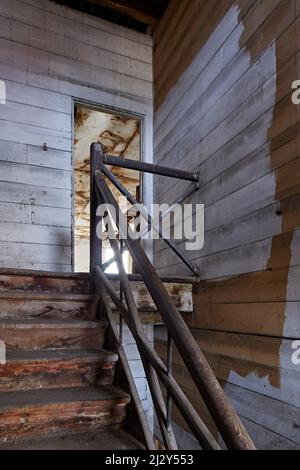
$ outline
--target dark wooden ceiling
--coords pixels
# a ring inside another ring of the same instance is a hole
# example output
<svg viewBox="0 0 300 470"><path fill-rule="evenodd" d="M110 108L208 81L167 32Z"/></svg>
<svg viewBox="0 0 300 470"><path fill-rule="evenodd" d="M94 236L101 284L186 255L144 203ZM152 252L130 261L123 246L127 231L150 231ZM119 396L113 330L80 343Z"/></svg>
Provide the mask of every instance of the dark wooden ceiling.
<svg viewBox="0 0 300 470"><path fill-rule="evenodd" d="M53 0L55 2L92 15L115 23L124 26L134 29L141 32L146 32L150 27L155 29L163 15L168 5L169 0Z"/></svg>

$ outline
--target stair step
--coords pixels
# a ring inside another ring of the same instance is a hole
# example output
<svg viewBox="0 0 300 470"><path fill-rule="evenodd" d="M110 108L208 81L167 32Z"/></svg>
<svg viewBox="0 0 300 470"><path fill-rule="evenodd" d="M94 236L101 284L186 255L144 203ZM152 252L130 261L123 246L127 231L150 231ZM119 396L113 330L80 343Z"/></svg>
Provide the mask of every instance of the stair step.
<svg viewBox="0 0 300 470"><path fill-rule="evenodd" d="M90 291L90 276L86 273L61 273L37 271L10 269L0 269L0 292L5 291L19 290L22 291L52 292L52 291L64 293L84 293L88 294Z"/></svg>
<svg viewBox="0 0 300 470"><path fill-rule="evenodd" d="M164 283L164 286L179 311L183 313L190 313L193 311L192 288L193 286L191 284L169 283ZM157 313L157 308L152 299L144 282L138 281L130 281L130 283L135 301L136 304L139 311L144 312L149 314L149 318L151 318L151 314L155 318L155 313ZM114 288L116 292L119 292L120 286L119 281L113 281ZM156 318L160 318L158 315ZM114 308L113 303L112 306Z"/></svg>
<svg viewBox="0 0 300 470"><path fill-rule="evenodd" d="M58 319L65 320L70 319L77 320L95 320L97 312L98 298L97 296L85 294L65 294L58 292L37 292L29 291L21 292L17 291L3 292L0 291L0 320L9 319Z"/></svg>
<svg viewBox="0 0 300 470"><path fill-rule="evenodd" d="M67 320L44 320L0 320L0 340L4 341L7 350L61 349L65 348L76 349L102 349L105 337L106 322Z"/></svg>
<svg viewBox="0 0 300 470"><path fill-rule="evenodd" d="M24 439L41 438L57 434L61 435L73 432L101 429L119 428L125 419L126 407L130 400L129 395L114 386L98 386L96 387L26 391L16 392L9 392L0 394L0 443L7 443Z"/></svg>
<svg viewBox="0 0 300 470"><path fill-rule="evenodd" d="M50 362L58 360L63 361L67 361L80 358L83 362L85 361L96 360L107 362L114 362L118 359L118 355L114 352L103 350L74 350L69 349L65 350L41 350L9 351L7 357L7 364L12 364L33 363L37 364L41 363Z"/></svg>
<svg viewBox="0 0 300 470"><path fill-rule="evenodd" d="M113 380L114 370L118 355L114 353L102 350L33 350L28 351L8 351L6 364L1 366L0 371L0 392L40 389L43 388L60 388L87 386L95 384L100 385L111 385Z"/></svg>
<svg viewBox="0 0 300 470"><path fill-rule="evenodd" d="M88 432L62 436L52 437L42 440L38 439L0 447L5 450L104 450L145 450L145 447L137 440L122 429L114 429L116 430L104 431Z"/></svg>
<svg viewBox="0 0 300 470"><path fill-rule="evenodd" d="M28 311L32 318L39 314L46 318L57 318L61 314L60 318L93 318L94 307L93 296L88 296L84 299L72 297L67 300L75 304L69 310L64 303L64 295L60 299L57 294L90 294L90 276L86 273L57 273L11 270L0 270L0 310L8 318L12 318L15 312L18 317L23 317ZM178 309L183 313L193 313L193 278L170 278L163 281L165 287ZM143 281L137 280L135 275L130 275L130 282L137 307L141 314L141 319L148 323L162 323L161 318ZM45 298L36 298L32 311L28 308L29 304L22 306L20 297L15 297L15 311L12 301L7 300L15 293L21 293L29 292L26 299L33 301L37 293L52 294ZM119 283L118 276L108 275L113 283L115 291L119 292ZM85 308L82 306L86 302Z"/></svg>

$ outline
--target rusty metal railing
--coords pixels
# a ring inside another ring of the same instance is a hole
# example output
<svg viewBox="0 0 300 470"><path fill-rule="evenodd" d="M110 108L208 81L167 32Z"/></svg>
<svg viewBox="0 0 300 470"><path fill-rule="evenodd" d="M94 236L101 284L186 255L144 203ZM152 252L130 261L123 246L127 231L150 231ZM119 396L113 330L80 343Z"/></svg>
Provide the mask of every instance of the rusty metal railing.
<svg viewBox="0 0 300 470"><path fill-rule="evenodd" d="M185 322L175 306L138 240L136 240L124 214L120 212L118 204L105 179L107 177L131 204L135 204L135 200L108 169L107 164L191 181L195 183L199 180L196 174L104 155L100 144L91 144L91 270L95 285L101 296L109 320L116 337L120 350L122 363L128 376L128 381L132 386L132 396L137 409L147 447L153 449L154 439L143 413L122 345L122 336L118 336L110 305L111 300L135 339L145 371L163 441L166 449L177 450L177 444L172 426L172 403L173 401L195 437L203 449L219 450L220 446L206 426L174 377L172 371L172 356L173 344L175 345L211 415L228 449L246 450L255 448L253 443ZM126 246L168 330L167 355L167 365L163 362L145 334L133 296L130 283L122 262L122 247L114 237L109 238L110 243L119 272L120 283L125 301L117 295L112 284L104 272L101 256L101 244L97 236L96 208L100 204L105 204L109 215L106 224L116 224L119 231L119 237ZM183 253L177 253L184 262L189 265ZM165 388L167 397L165 402L161 386ZM144 214L146 220L150 223L149 214ZM190 265L191 270L195 273L194 266Z"/></svg>

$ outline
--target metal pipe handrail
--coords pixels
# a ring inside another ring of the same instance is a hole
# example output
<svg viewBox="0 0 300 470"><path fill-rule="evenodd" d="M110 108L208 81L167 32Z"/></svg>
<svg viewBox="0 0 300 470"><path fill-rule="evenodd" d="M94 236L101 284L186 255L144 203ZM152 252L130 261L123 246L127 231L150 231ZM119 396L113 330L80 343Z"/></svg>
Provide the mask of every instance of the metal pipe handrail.
<svg viewBox="0 0 300 470"><path fill-rule="evenodd" d="M122 297L117 296L112 285L101 268L101 262L94 260L101 260L101 247L100 240L95 247L95 227L91 226L92 242L91 253L95 253L95 259L91 258L91 263L94 279L98 278L101 289L101 296L109 295L133 335L140 353L155 406L157 416L165 444L167 449L176 448L176 444L169 438L172 434L171 423L171 399L174 403L203 448L219 449L219 446L172 375L172 343L174 343L205 403L212 417L228 448L243 450L255 449L253 443L204 356L200 348L167 292L146 254L133 233L126 217L120 210L119 206L105 180L104 162L105 157L99 144L94 144L91 148L91 165L92 211L98 203L105 203L111 220L115 223L119 231L121 244L125 243L146 286L155 304L163 319L168 331L168 345L167 366L161 359L146 336L134 301L129 279L124 270L118 240L110 240L119 270L120 286L122 294L125 298L127 307L123 304ZM157 376L167 392L167 408L162 399L161 391ZM95 215L91 213L91 224L95 223ZM139 171L145 171L140 165Z"/></svg>
<svg viewBox="0 0 300 470"><path fill-rule="evenodd" d="M143 352L156 371L164 385L169 392L171 396L194 435L204 449L216 450L220 450L220 446L207 428L190 402L172 375L169 375L166 366L153 347L142 329L139 333L131 325L130 313L118 298L105 273L104 273L99 266L96 271L99 281L106 289L119 312L121 312L125 321L131 330L131 332L138 345L142 348Z"/></svg>
<svg viewBox="0 0 300 470"><path fill-rule="evenodd" d="M102 267L103 271L104 271L110 267L115 261L115 256L112 256L112 257L102 264Z"/></svg>
<svg viewBox="0 0 300 470"><path fill-rule="evenodd" d="M172 429L168 430L167 427L167 413L163 397L155 371L146 362L143 354L141 354L141 358L144 368L149 386L152 398L157 415L158 416L162 434L166 447L172 450L178 450L175 436ZM109 238L110 244L115 256L116 261L119 271L122 289L121 290L124 295L130 314L128 318L130 330L134 330L141 335L143 330L133 296L132 290L123 265L121 250L116 239L112 238ZM108 218L106 230L109 228L110 221ZM119 243L123 244L122 239ZM96 191L98 195L98 191L96 187ZM120 302L122 297L121 295ZM100 200L99 195L98 198Z"/></svg>
<svg viewBox="0 0 300 470"><path fill-rule="evenodd" d="M117 157L109 155L103 155L103 163L109 165L113 166L117 166L121 168L129 169L143 172L165 176L198 183L199 179L199 174L195 172L189 172L177 169L171 168L149 163Z"/></svg>
<svg viewBox="0 0 300 470"><path fill-rule="evenodd" d="M194 275L199 276L200 273L198 267L191 262L185 255L183 251L178 247L174 241L164 237L162 230L158 227L153 226L153 220L151 216L143 207L120 182L104 164L102 167L103 174L104 173L114 185L127 199L133 206L138 206L140 209L140 213L144 219L148 222L164 241L176 254L183 262L193 273Z"/></svg>
<svg viewBox="0 0 300 470"><path fill-rule="evenodd" d="M129 385L132 398L135 407L138 415L142 431L144 435L146 445L149 450L155 450L155 446L153 438L151 434L150 428L145 416L138 392L127 358L125 351L122 344L119 339L119 335L113 317L114 317L109 303L105 289L102 283L97 283L97 289L103 302L116 345L118 351L118 355L122 365Z"/></svg>
<svg viewBox="0 0 300 470"><path fill-rule="evenodd" d="M119 206L100 172L95 175L95 181L103 199L108 208L113 207L111 215L119 230L120 234L128 248L135 263L143 277L146 285L181 355L184 359L191 376L203 398L225 442L229 448L242 450L249 449L255 449L254 445L242 423L220 385L203 354L182 317L169 297L167 292L144 251L138 242L134 239L134 235L123 215L119 210ZM124 232L124 227L127 227L127 233Z"/></svg>

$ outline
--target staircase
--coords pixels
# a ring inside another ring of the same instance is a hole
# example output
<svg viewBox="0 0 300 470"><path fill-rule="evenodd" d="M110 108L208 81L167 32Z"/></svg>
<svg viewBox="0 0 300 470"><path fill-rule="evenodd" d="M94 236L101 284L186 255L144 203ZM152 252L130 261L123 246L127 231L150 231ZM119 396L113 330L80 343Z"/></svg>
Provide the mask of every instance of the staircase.
<svg viewBox="0 0 300 470"><path fill-rule="evenodd" d="M7 350L7 363L0 366L0 448L45 448L45 444L54 448L139 448L140 444L121 430L125 419L127 405L130 401L130 396L119 388L113 385L115 365L118 358L117 354L104 349L107 323L96 318L97 297L89 295L89 278L84 275L53 275L11 272L0 275L0 339L5 342ZM99 431L104 433L100 440Z"/></svg>
<svg viewBox="0 0 300 470"><path fill-rule="evenodd" d="M136 342L145 371L153 402L162 440L167 450L178 450L178 444L172 424L172 406L174 401L178 410L202 449L220 450L220 445L203 421L200 415L177 382L172 372L173 360L173 346L175 346L195 385L215 423L227 448L239 450L254 450L255 446L243 424L223 390L208 362L182 316L178 307L170 295L147 255L140 241L143 235L134 231L130 225L127 215L123 213L110 185L115 187L137 211L146 222L148 232L154 230L190 270L197 278L200 274L199 267L194 265L183 250L172 240L165 236L161 228L165 215L161 216L158 225L143 204L141 205L111 171L109 165L193 182L194 190L189 189L175 201L174 205L180 204L195 190L199 189L200 174L132 160L106 155L100 143L92 143L91 148L90 199L90 267L93 286L101 296L101 300L115 338L118 342L118 349L124 369L128 369L123 349L117 339L118 334L114 324L111 301L130 330ZM167 356L165 364L145 334L132 287L123 265L122 256L124 244L133 258L135 270L144 282L160 315L165 327L167 340ZM107 235L117 266L121 284L121 289L118 296L111 282L105 273L105 269L102 263L102 244L97 229L102 227L102 233ZM128 373L126 373L133 399L147 447L153 449L156 436L149 429L137 400L135 386ZM116 239L113 224L117 227L120 242ZM99 212L100 204L102 216Z"/></svg>
<svg viewBox="0 0 300 470"><path fill-rule="evenodd" d="M123 343L123 326L126 325L136 342L151 394L162 440L167 450L178 450L178 445L172 424L172 407L173 401L202 449L219 450L220 446L172 374L174 345L206 405L227 447L238 450L256 449L252 441L180 313L192 306L192 295L183 301L176 288L164 285L129 225L127 216L122 213L105 177L137 208L151 227L151 218L105 165L117 166L196 182L200 179L197 174L105 155L100 144L91 144L91 229L90 246L91 276L62 274L0 272L0 340L6 344L8 361L0 367L0 448L46 448L44 443L55 448L87 448L92 441L95 448L115 449L124 448L126 438L121 435L99 439L99 431L119 430L124 426L127 406L132 399L133 406L130 415L135 416L140 431L139 435L148 449L155 449L156 436L148 426ZM109 218L105 217L105 231L113 221L119 232L120 243L113 237L108 237L118 268L119 286L106 276L101 260L102 249L97 230L99 219L97 212L98 204L104 204ZM140 313L142 304L146 313L156 311L167 332L167 362L163 361L145 334ZM132 285L132 279L126 274L122 260L123 242L131 254L141 285ZM195 275L199 270L174 243L167 240L167 244ZM125 384L131 395L115 385L114 370L117 359L122 378L118 377L118 383ZM105 349L107 328L120 357ZM141 444L131 440L128 448L137 449ZM116 309L119 316L119 328L114 318Z"/></svg>

